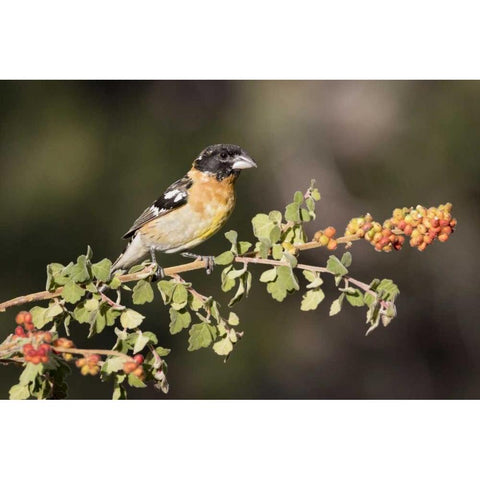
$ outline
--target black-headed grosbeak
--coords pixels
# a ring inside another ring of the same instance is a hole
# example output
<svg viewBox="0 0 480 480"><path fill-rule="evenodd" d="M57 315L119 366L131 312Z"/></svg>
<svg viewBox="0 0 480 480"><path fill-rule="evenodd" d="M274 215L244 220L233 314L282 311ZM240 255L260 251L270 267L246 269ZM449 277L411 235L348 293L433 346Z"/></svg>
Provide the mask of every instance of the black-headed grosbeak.
<svg viewBox="0 0 480 480"><path fill-rule="evenodd" d="M124 252L112 266L112 271L128 269L150 255L153 263L158 266L155 255L157 251L168 253L181 252L195 247L215 234L225 223L232 212L235 204L234 184L241 170L257 166L248 154L237 145L217 144L205 148L194 161L192 167L185 176L175 182L148 208L140 216L122 238L131 239Z"/></svg>

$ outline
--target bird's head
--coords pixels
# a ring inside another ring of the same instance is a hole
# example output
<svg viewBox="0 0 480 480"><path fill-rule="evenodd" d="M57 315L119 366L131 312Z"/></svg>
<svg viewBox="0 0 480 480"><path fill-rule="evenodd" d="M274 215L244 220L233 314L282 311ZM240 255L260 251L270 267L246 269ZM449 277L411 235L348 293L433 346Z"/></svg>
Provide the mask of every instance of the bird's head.
<svg viewBox="0 0 480 480"><path fill-rule="evenodd" d="M194 162L193 167L200 171L211 174L216 176L218 180L222 180L232 175L238 177L241 170L258 166L251 157L242 149L238 145L222 144L216 144L205 148Z"/></svg>

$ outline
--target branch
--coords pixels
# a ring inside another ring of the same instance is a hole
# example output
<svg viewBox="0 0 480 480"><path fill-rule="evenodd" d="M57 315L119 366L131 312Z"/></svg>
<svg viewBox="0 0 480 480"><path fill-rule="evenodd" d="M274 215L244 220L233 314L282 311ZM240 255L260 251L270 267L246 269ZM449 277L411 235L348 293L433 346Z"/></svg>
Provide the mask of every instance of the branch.
<svg viewBox="0 0 480 480"><path fill-rule="evenodd" d="M6 301L0 304L0 313L9 308L29 303L46 300L58 297L62 294L63 286L52 292L48 291L42 291L17 297ZM205 269L207 265L205 261L201 260L195 260L195 261L170 267L164 269L165 276L174 277L178 274L194 270ZM288 266L288 262L281 262L273 260L262 259L254 257L255 252L249 252L243 256L234 258L236 263L258 263L276 266ZM125 274L118 277L122 284L133 282L150 277L153 272L152 266L148 266L139 272L129 274ZM316 241L312 241L301 244L295 244L294 247L300 251L318 248L326 248ZM347 249L351 242L361 239L355 235L350 235L336 239L337 244L347 244ZM308 269L321 272L330 272L324 267L303 266L298 265L297 268ZM353 279L349 279L354 283Z"/></svg>

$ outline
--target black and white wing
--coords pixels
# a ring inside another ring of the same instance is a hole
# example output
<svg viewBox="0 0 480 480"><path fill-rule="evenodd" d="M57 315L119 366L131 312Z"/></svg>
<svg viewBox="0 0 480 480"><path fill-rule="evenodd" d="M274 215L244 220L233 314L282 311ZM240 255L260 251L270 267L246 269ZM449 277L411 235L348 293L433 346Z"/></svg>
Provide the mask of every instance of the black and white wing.
<svg viewBox="0 0 480 480"><path fill-rule="evenodd" d="M192 181L188 175L186 175L168 187L167 189L152 206L146 209L135 222L129 230L123 237L125 239L132 237L136 232L140 228L147 223L156 218L160 217L181 206L187 203L188 190L192 185Z"/></svg>

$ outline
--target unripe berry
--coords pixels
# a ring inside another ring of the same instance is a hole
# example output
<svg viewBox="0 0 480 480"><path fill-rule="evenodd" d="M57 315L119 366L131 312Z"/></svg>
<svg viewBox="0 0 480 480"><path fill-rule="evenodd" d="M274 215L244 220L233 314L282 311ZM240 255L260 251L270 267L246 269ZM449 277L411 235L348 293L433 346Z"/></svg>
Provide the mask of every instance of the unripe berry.
<svg viewBox="0 0 480 480"><path fill-rule="evenodd" d="M87 365L83 365L80 370L82 375L85 376L89 374L90 372L90 367Z"/></svg>
<svg viewBox="0 0 480 480"><path fill-rule="evenodd" d="M100 360L100 356L96 354L92 354L87 357L86 360L88 364L88 365L93 366L97 365Z"/></svg>
<svg viewBox="0 0 480 480"><path fill-rule="evenodd" d="M323 246L327 246L330 240L327 236L322 234L319 238L319 243Z"/></svg>
<svg viewBox="0 0 480 480"><path fill-rule="evenodd" d="M405 234L408 236L412 235L413 229L412 225L408 224L407 224L404 229L403 228Z"/></svg>

